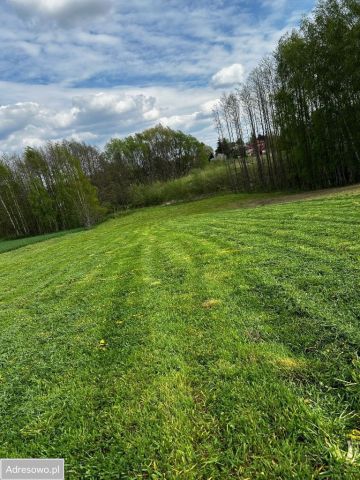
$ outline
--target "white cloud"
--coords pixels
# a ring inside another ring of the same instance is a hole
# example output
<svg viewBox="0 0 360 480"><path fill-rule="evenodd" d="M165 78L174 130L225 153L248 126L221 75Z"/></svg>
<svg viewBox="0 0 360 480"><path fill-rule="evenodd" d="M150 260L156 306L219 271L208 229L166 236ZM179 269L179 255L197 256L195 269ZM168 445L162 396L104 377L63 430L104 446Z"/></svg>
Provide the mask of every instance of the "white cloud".
<svg viewBox="0 0 360 480"><path fill-rule="evenodd" d="M128 2L108 0L8 0L0 3L0 13L2 20L0 39L4 52L13 52L15 46L19 51L21 69L17 62L7 61L3 69L7 79L17 78L26 83L38 81L49 83L65 83L69 86L96 83L97 88L134 83L149 85L155 77L161 81L182 83L192 79L208 83L218 72L230 65L243 65L247 72L256 64L260 57L270 52L283 30L265 15L255 19L248 7L239 2L215 0L210 2L183 0L181 10L176 1L158 0L135 0ZM24 23L14 14L14 6L21 17L30 20ZM75 28L65 30L61 28L70 24ZM4 8L4 4L11 4L13 8Z"/></svg>
<svg viewBox="0 0 360 480"><path fill-rule="evenodd" d="M211 116L213 111L214 107L219 104L219 99L213 99L215 100L210 100L206 102L201 105L201 110L204 115L206 115Z"/></svg>
<svg viewBox="0 0 360 480"><path fill-rule="evenodd" d="M235 85L243 81L245 76L245 69L243 65L238 63L236 63L228 67L223 68L214 75L213 74L212 81L213 85L218 88L225 87L230 87Z"/></svg>
<svg viewBox="0 0 360 480"><path fill-rule="evenodd" d="M160 116L160 110L156 108L152 108L152 109L145 111L143 115L145 120L147 121L151 121L158 120Z"/></svg>
<svg viewBox="0 0 360 480"><path fill-rule="evenodd" d="M187 131L193 127L197 117L197 112L195 112L195 113L183 115L175 115L168 117L163 117L160 119L160 123L165 126L167 126L171 128L176 130L179 129L183 129Z"/></svg>
<svg viewBox="0 0 360 480"><path fill-rule="evenodd" d="M219 102L219 98L214 100L209 100L205 102L200 105L199 110L191 113L180 115L174 115L166 117L162 117L159 122L174 129L183 129L189 132L196 126L198 130L200 130L207 126L211 125L212 121L212 113L214 106Z"/></svg>
<svg viewBox="0 0 360 480"><path fill-rule="evenodd" d="M122 122L122 124L128 126L141 121L154 119L157 111L155 107L156 100L154 97L150 97L143 95L133 95L104 92L82 96L77 96L73 98L73 107L72 111L74 116L74 122L81 125L97 124L112 121Z"/></svg>
<svg viewBox="0 0 360 480"><path fill-rule="evenodd" d="M121 92L100 92L74 96L66 108L46 107L36 102L21 102L0 107L0 151L13 151L22 149L26 145L35 145L48 140L56 140L60 138L74 138L93 141L103 138L106 142L116 130L126 134L138 125L150 126L159 119L160 111L156 105L156 98L150 95L138 94L128 94Z"/></svg>
<svg viewBox="0 0 360 480"><path fill-rule="evenodd" d="M28 102L22 103L20 102L13 105L0 106L0 137L5 137L11 134L16 131L21 129L32 123L32 121L40 115L41 115L40 106L36 103L32 102Z"/></svg>
<svg viewBox="0 0 360 480"><path fill-rule="evenodd" d="M281 35L298 23L300 11L310 10L314 0L305 0L296 7L288 0L262 0L262 15L257 15L251 2L191 0L134 0L127 2L120 0L2 0L0 4L1 27L0 32L0 69L2 73L0 84L0 104L7 104L0 111L0 151L20 150L27 144L62 138L77 138L101 145L112 136L130 134L160 122L184 130L213 145L217 142L212 124L211 110L219 94L218 88L232 87L244 78L244 71L249 72L258 62L261 57L271 52Z"/></svg>
<svg viewBox="0 0 360 480"><path fill-rule="evenodd" d="M20 15L25 18L44 17L55 21L60 24L67 25L82 19L86 19L104 14L110 9L112 2L109 0L8 0L8 3L13 6Z"/></svg>
<svg viewBox="0 0 360 480"><path fill-rule="evenodd" d="M211 109L217 101L211 88L195 88L185 89L165 87L151 87L114 89L96 93L91 89L71 89L57 85L44 86L33 85L24 90L18 84L0 82L0 90L7 90L9 100L32 98L34 102L23 102L11 104L0 108L0 123L3 127L0 131L0 152L19 152L27 145L38 145L49 140L57 141L63 138L73 138L102 146L112 137L128 135L160 123L175 129L181 129L211 144L216 144L216 135L212 126Z"/></svg>
<svg viewBox="0 0 360 480"><path fill-rule="evenodd" d="M69 138L78 142L96 142L97 138L98 140L98 135L95 134L91 132L89 132L83 131L85 132L76 133L72 134Z"/></svg>

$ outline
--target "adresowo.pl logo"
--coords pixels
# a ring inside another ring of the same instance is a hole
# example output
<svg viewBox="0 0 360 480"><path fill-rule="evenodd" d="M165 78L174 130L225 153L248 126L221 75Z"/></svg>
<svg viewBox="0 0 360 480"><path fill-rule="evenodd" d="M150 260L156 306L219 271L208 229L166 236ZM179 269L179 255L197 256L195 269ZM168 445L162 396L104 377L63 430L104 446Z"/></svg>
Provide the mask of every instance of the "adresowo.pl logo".
<svg viewBox="0 0 360 480"><path fill-rule="evenodd" d="M0 480L64 480L64 459L2 459L0 462L1 466L0 471Z"/></svg>

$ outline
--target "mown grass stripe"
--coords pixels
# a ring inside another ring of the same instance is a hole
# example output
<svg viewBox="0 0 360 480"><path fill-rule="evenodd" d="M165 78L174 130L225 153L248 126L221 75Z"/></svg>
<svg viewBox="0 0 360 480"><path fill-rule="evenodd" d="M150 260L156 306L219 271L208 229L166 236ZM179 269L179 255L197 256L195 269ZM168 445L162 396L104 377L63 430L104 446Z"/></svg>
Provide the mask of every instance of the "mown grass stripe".
<svg viewBox="0 0 360 480"><path fill-rule="evenodd" d="M162 207L136 212L102 224L93 230L59 238L0 255L0 339L2 347L0 354L0 456L65 456L69 479L153 478L164 479L254 478L357 479L360 466L347 458L351 432L359 428L359 362L357 357L359 306L358 290L359 228L356 193L333 198L239 210L224 210L224 200L214 199L168 208Z"/></svg>

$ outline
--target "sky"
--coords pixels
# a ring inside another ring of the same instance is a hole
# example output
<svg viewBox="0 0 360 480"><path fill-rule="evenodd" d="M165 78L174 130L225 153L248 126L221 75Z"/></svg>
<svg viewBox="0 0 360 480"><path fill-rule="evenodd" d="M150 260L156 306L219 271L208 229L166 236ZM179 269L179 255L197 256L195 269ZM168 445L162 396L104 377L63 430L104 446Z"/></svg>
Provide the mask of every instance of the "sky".
<svg viewBox="0 0 360 480"><path fill-rule="evenodd" d="M221 94L235 88L265 56L273 51L280 37L298 25L302 15L309 13L314 6L315 0L68 0L0 0L0 35L0 153L18 153L28 146L39 146L49 140L74 139L102 147L110 138L126 136L161 123L172 128L182 130L213 146L217 143L211 112Z"/></svg>

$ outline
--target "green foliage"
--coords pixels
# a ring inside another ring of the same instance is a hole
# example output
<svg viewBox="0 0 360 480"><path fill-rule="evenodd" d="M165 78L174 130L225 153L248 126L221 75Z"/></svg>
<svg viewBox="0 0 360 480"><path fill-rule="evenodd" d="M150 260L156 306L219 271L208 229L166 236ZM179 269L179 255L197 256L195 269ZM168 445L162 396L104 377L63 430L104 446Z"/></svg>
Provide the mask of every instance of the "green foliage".
<svg viewBox="0 0 360 480"><path fill-rule="evenodd" d="M294 188L313 189L350 184L360 181L360 80L358 55L360 38L359 2L348 0L321 0L312 15L302 21L300 28L284 36L280 41L273 57L264 59L235 93L223 95L214 112L214 121L220 138L217 151L234 157L234 162L228 162L234 188L246 188L249 192L255 184L266 190ZM243 133L249 131L248 149L256 159L255 168L248 169L249 160L242 146ZM240 140L239 148L232 147Z"/></svg>
<svg viewBox="0 0 360 480"><path fill-rule="evenodd" d="M0 161L0 235L21 237L83 226L88 227L99 221L106 211L189 199L228 189L250 192L324 188L350 184L360 181L360 75L358 56L360 39L360 24L359 3L354 0L322 0L318 4L312 16L303 20L299 29L282 38L273 58L264 59L237 92L222 95L219 104L214 110L214 118L219 137L217 152L227 155L226 167L206 168L213 153L211 149L190 135L160 125L123 139L112 139L106 146L104 153L93 147L73 141L51 144L42 149L28 148L21 158L6 158ZM246 130L249 137L246 145L243 136Z"/></svg>
<svg viewBox="0 0 360 480"><path fill-rule="evenodd" d="M54 201L48 191L39 179L35 177L29 184L28 199L32 215L37 219L39 231L43 232L47 232L57 229L56 212Z"/></svg>
<svg viewBox="0 0 360 480"><path fill-rule="evenodd" d="M27 148L22 159L11 158L5 163L0 164L0 235L15 236L19 237L34 234L40 234L84 226L89 227L98 221L105 213L105 209L100 206L96 188L85 174L82 168L80 159L74 156L67 143L62 144L50 144L44 149Z"/></svg>
<svg viewBox="0 0 360 480"><path fill-rule="evenodd" d="M358 43L359 19L354 8L354 3L343 0L328 0L319 2L312 17L303 21L300 30L282 39L276 54L280 88L277 94L277 106L279 114L280 128L289 153L293 158L296 170L290 169L289 175L297 175L297 180L300 185L312 188L349 183L360 180L359 160L360 140L358 124L360 124L360 91L358 61L355 57Z"/></svg>
<svg viewBox="0 0 360 480"><path fill-rule="evenodd" d="M181 178L164 182L155 182L149 185L140 184L134 185L130 188L129 195L129 204L132 206L146 206L175 201L190 200L205 195L211 195L218 192L230 190L229 178L225 165L221 162L215 162L202 169L196 169L190 172L190 174Z"/></svg>
<svg viewBox="0 0 360 480"><path fill-rule="evenodd" d="M89 227L100 220L106 212L125 206L151 204L174 199L179 200L206 193L213 193L221 189L224 183L223 175L216 180L212 172L202 175L200 171L191 175L191 179L177 180L195 168L199 169L207 167L212 150L193 137L164 127L161 125L124 139L113 139L107 144L104 155L95 148L72 141L50 144L41 149L27 148L21 158L6 158L0 164L0 236L18 237L76 228L81 226Z"/></svg>
<svg viewBox="0 0 360 480"><path fill-rule="evenodd" d="M164 181L185 175L193 168L205 166L208 161L209 152L207 147L190 135L158 125L143 132L123 139L113 139L106 145L105 156L110 164L115 164L129 182L151 183L155 181Z"/></svg>
<svg viewBox="0 0 360 480"><path fill-rule="evenodd" d="M144 209L110 220L91 230L67 235L0 255L0 339L1 343L0 456L14 458L65 457L67 478L75 480L156 478L193 480L242 478L358 480L359 476L359 343L359 211L360 194L358 190L308 201L243 209L233 207L260 203L268 196L230 195L179 205Z"/></svg>

